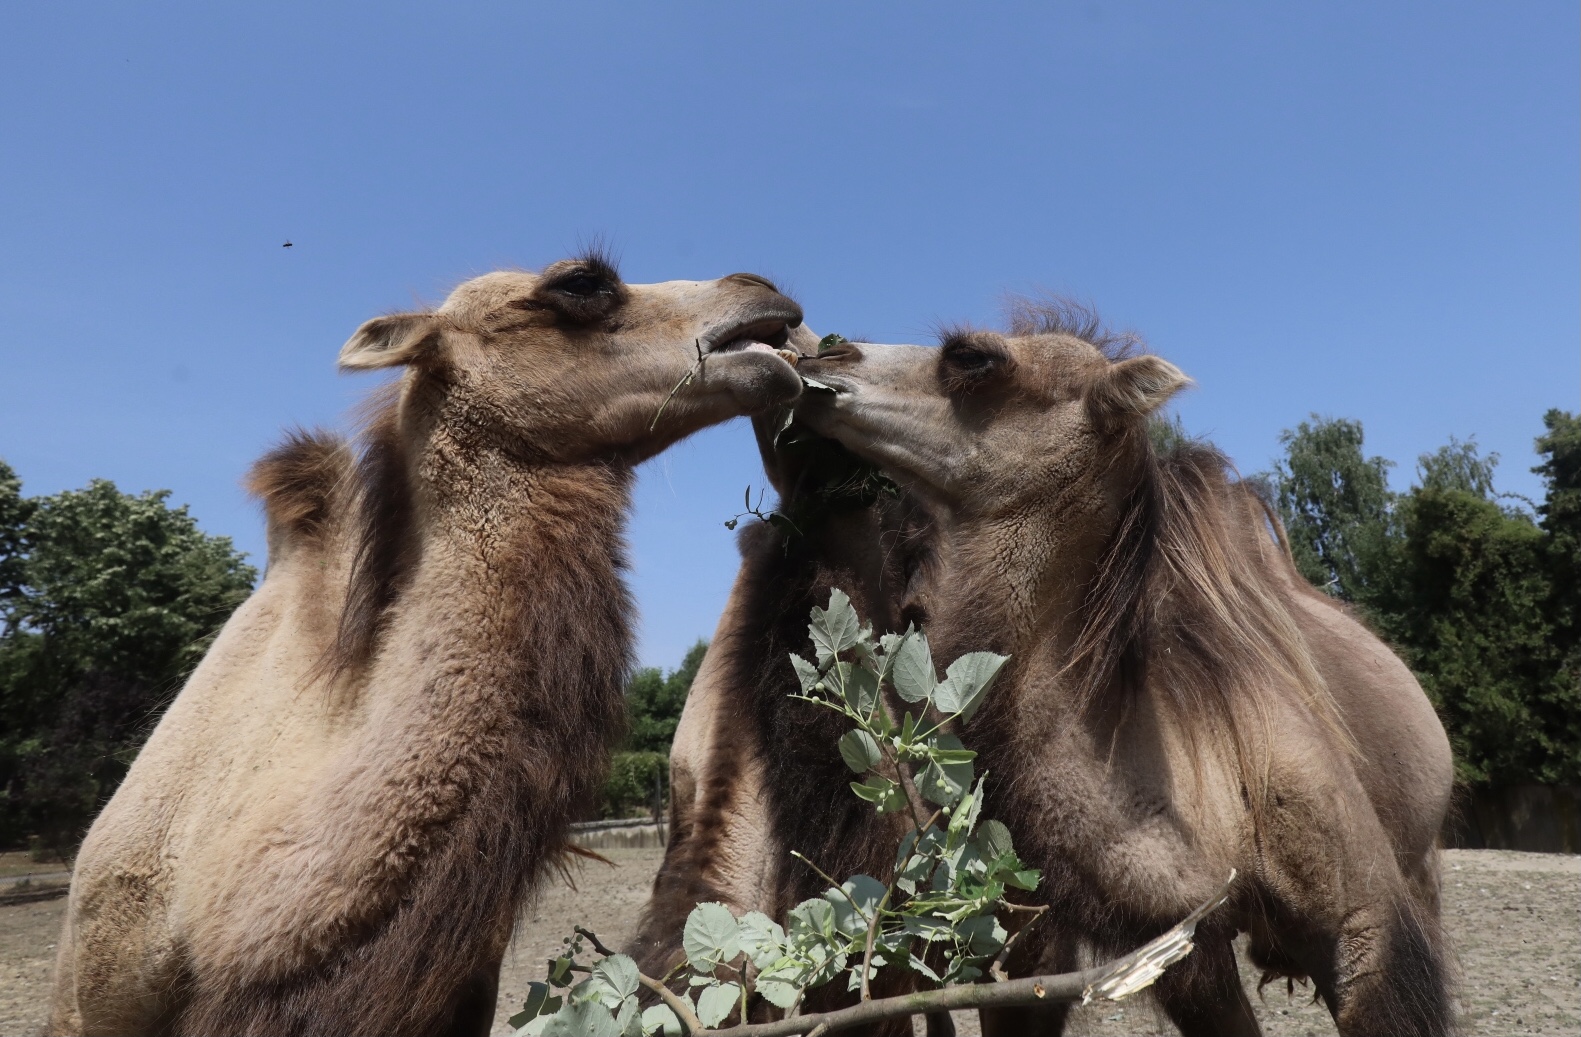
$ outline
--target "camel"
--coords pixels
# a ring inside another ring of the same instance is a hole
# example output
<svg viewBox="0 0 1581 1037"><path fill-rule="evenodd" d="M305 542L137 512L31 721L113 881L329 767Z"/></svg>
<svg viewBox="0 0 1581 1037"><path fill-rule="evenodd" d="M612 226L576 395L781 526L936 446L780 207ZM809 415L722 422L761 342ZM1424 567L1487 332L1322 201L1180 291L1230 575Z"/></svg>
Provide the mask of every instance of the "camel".
<svg viewBox="0 0 1581 1037"><path fill-rule="evenodd" d="M256 464L247 482L266 507L269 557L265 579L226 624L86 837L78 858L57 965L52 1031L75 1034L487 1034L493 1017L498 971L519 907L567 851L567 825L597 790L622 727L632 642L623 535L634 465L696 429L793 400L801 383L779 348L802 319L799 307L759 276L738 273L715 281L625 285L605 257L592 253L533 272L493 272L461 284L436 311L381 316L363 324L340 351L343 370L403 369L398 381L374 397L360 451L334 435L296 433Z"/></svg>
<svg viewBox="0 0 1581 1037"><path fill-rule="evenodd" d="M848 726L840 717L787 697L800 688L786 656L806 651L808 609L827 603L831 588L845 589L861 612L886 630L896 624L909 564L908 504L860 489L860 464L836 443L799 433L797 446L775 447L779 421L753 418L767 477L779 495L776 511L790 519L795 531L766 523L748 525L738 537L743 563L685 705L671 750L670 839L636 934L626 948L646 975L665 975L683 956L681 937L688 912L700 902L721 902L738 914L756 909L781 920L796 903L822 893L827 883L788 852L798 849L831 875L887 874L904 830L897 815L889 838L880 833L886 822L848 791L851 775L834 746ZM807 1010L826 1010L855 1002L855 995L830 986L810 993ZM911 1034L908 1019L873 1031ZM879 994L900 992L887 973Z"/></svg>
<svg viewBox="0 0 1581 1037"><path fill-rule="evenodd" d="M1147 436L1148 418L1189 381L1177 368L1070 307L1023 307L1007 335L966 329L945 334L940 348L849 343L801 364L803 372L836 390L804 394L797 418L883 468L930 511L934 553L924 579L909 590L901 619L925 625L939 663L984 648L1013 657L984 707L961 732L990 781L986 812L1011 824L1021 856L1044 873L1036 898L1051 910L1012 965L1021 974L1069 970L1079 936L1100 953L1126 952L1164 931L1238 871L1233 899L1198 928L1196 951L1155 985L1160 1004L1184 1034L1256 1034L1259 1029L1238 979L1230 939L1249 930L1253 960L1271 976L1311 977L1342 1034L1443 1034L1454 1029L1439 911L1438 835L1450 800L1453 760L1443 728L1410 671L1356 619L1297 575L1275 516L1215 449L1196 443L1159 457ZM984 1013L985 1033L1062 1032L1066 1006Z"/></svg>

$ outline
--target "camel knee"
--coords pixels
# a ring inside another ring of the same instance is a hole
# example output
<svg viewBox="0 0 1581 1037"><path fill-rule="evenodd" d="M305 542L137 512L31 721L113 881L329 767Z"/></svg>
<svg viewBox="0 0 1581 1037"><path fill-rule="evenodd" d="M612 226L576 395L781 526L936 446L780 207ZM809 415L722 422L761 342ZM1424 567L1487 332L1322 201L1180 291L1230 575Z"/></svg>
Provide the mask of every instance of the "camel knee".
<svg viewBox="0 0 1581 1037"><path fill-rule="evenodd" d="M1334 966L1334 1014L1340 1034L1442 1035L1455 1031L1443 942L1437 918L1423 914L1411 897L1403 896L1383 909L1355 912L1344 921L1336 944Z"/></svg>

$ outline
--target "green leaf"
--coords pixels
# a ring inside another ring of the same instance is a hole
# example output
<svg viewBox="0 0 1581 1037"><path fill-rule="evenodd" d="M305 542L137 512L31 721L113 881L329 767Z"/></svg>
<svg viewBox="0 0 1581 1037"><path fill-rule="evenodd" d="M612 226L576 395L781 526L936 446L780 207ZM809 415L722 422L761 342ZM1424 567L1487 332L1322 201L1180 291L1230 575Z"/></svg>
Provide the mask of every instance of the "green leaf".
<svg viewBox="0 0 1581 1037"><path fill-rule="evenodd" d="M931 760L918 780L919 791L930 801L943 806L954 806L969 787L973 779L973 766L969 763L941 764ZM963 748L958 738L952 735L936 735L933 748L956 750Z"/></svg>
<svg viewBox="0 0 1581 1037"><path fill-rule="evenodd" d="M741 946L748 957L760 971L765 969L783 954L786 938L783 928L762 912L752 910L741 917L738 924L738 938Z"/></svg>
<svg viewBox="0 0 1581 1037"><path fill-rule="evenodd" d="M877 774L870 774L861 782L854 782L849 786L861 799L874 803L878 813L891 813L905 807L904 792L899 785L890 779Z"/></svg>
<svg viewBox="0 0 1581 1037"><path fill-rule="evenodd" d="M788 916L789 932L792 937L814 935L821 937L831 936L834 932L832 907L827 900L817 897L803 901L791 910Z"/></svg>
<svg viewBox="0 0 1581 1037"><path fill-rule="evenodd" d="M782 1009L789 1009L795 1002L802 989L799 980L801 973L800 967L790 962L783 967L764 971L760 973L755 984L755 991L771 1003Z"/></svg>
<svg viewBox="0 0 1581 1037"><path fill-rule="evenodd" d="M559 1010L563 1002L561 997L551 995L551 988L545 983L531 981L522 1011L510 1017L508 1021L510 1026L520 1028L531 1020L542 1015L551 1015Z"/></svg>
<svg viewBox="0 0 1581 1037"><path fill-rule="evenodd" d="M870 714L877 705L879 686L877 675L871 670L861 666L852 668L846 678L844 686L844 695L847 705L854 711L863 716Z"/></svg>
<svg viewBox="0 0 1581 1037"><path fill-rule="evenodd" d="M847 341L843 336L836 334L829 334L820 339L817 345L816 354L820 356L829 351L834 349Z"/></svg>
<svg viewBox="0 0 1581 1037"><path fill-rule="evenodd" d="M621 1030L610 1010L596 1000L565 1005L549 1021L542 1031L543 1037L623 1037Z"/></svg>
<svg viewBox="0 0 1581 1037"><path fill-rule="evenodd" d="M566 986L570 981L570 967L573 962L569 956L560 956L550 962L548 982L555 986Z"/></svg>
<svg viewBox="0 0 1581 1037"><path fill-rule="evenodd" d="M1012 873L1002 879L1006 886L1027 891L1036 890L1040 879L1040 871L1036 869L1024 869Z"/></svg>
<svg viewBox="0 0 1581 1037"><path fill-rule="evenodd" d="M833 387L815 378L802 374L801 379L804 387L808 389L830 392L832 393L837 392Z"/></svg>
<svg viewBox="0 0 1581 1037"><path fill-rule="evenodd" d="M995 861L1013 852L1012 836L1008 827L998 820L991 819L984 822L978 832L977 839L983 855L986 859Z"/></svg>
<svg viewBox="0 0 1581 1037"><path fill-rule="evenodd" d="M870 876L857 875L843 883L840 890L830 889L823 895L833 909L835 930L849 937L865 936L874 914L886 891L887 886Z"/></svg>
<svg viewBox="0 0 1581 1037"><path fill-rule="evenodd" d="M992 681L1009 657L990 652L973 652L960 657L949 666L945 680L934 690L932 703L941 712L960 715L963 720L969 720L975 713Z"/></svg>
<svg viewBox="0 0 1581 1037"><path fill-rule="evenodd" d="M923 959L912 953L908 958L907 963L911 969L928 978L936 983L942 983L942 978L930 968L926 964Z"/></svg>
<svg viewBox="0 0 1581 1037"><path fill-rule="evenodd" d="M790 657L800 683L802 694L811 695L815 684L822 679L817 667L807 660L797 655L791 655Z"/></svg>
<svg viewBox="0 0 1581 1037"><path fill-rule="evenodd" d="M717 964L729 962L741 952L737 920L726 907L718 903L704 903L698 905L689 915L683 931L683 946L693 967L699 971L711 970Z"/></svg>
<svg viewBox="0 0 1581 1037"><path fill-rule="evenodd" d="M737 1006L741 988L736 982L726 982L704 988L699 995L697 1001L697 1014L700 1021L706 1026L711 1028L716 1027L728 1017Z"/></svg>
<svg viewBox="0 0 1581 1037"><path fill-rule="evenodd" d="M930 650L925 634L918 631L907 634L893 654L889 675L898 695L907 702L919 702L925 700L933 693L937 681Z"/></svg>
<svg viewBox="0 0 1581 1037"><path fill-rule="evenodd" d="M956 933L964 939L971 954L980 957L987 957L997 954L1007 940L1007 933L992 914L965 919L956 926Z"/></svg>
<svg viewBox="0 0 1581 1037"><path fill-rule="evenodd" d="M638 988L638 969L633 959L623 954L616 954L603 959L593 966L588 978L592 991L605 1006L615 1011L624 999L635 994Z"/></svg>
<svg viewBox="0 0 1581 1037"><path fill-rule="evenodd" d="M838 745L842 758L850 769L857 774L864 774L879 764L882 758L877 743L866 731L852 730L845 733L839 740Z"/></svg>
<svg viewBox="0 0 1581 1037"><path fill-rule="evenodd" d="M846 594L838 588L831 591L828 609L813 608L809 632L814 643L820 666L826 667L840 653L850 648L856 643L860 629L859 619Z"/></svg>
<svg viewBox="0 0 1581 1037"><path fill-rule="evenodd" d="M669 1006L661 1003L652 1006L643 1011L640 1020L643 1034L652 1037L662 1034L666 1037L679 1037L682 1028L679 1020Z"/></svg>
<svg viewBox="0 0 1581 1037"><path fill-rule="evenodd" d="M950 923L942 919L921 915L906 914L902 916L902 923L906 932L927 942L948 941L952 939L953 928Z"/></svg>
<svg viewBox="0 0 1581 1037"><path fill-rule="evenodd" d="M619 1009L615 1014L615 1022L623 1037L642 1037L642 1030L640 1013L641 1009L636 997L633 996L622 1001Z"/></svg>

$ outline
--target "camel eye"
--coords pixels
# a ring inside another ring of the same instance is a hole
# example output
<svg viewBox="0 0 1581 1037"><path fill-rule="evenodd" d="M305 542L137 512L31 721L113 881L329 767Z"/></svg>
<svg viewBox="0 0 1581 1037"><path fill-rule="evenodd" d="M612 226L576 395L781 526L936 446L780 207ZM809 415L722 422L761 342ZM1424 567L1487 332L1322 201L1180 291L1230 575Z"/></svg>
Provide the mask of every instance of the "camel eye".
<svg viewBox="0 0 1581 1037"><path fill-rule="evenodd" d="M551 286L553 290L577 297L586 298L609 289L602 280L588 273L582 272L576 272L556 282Z"/></svg>
<svg viewBox="0 0 1581 1037"><path fill-rule="evenodd" d="M952 394L965 394L999 381L1002 375L1009 370L1010 360L995 342L978 337L970 338L962 337L947 339L941 351L939 374L945 391Z"/></svg>

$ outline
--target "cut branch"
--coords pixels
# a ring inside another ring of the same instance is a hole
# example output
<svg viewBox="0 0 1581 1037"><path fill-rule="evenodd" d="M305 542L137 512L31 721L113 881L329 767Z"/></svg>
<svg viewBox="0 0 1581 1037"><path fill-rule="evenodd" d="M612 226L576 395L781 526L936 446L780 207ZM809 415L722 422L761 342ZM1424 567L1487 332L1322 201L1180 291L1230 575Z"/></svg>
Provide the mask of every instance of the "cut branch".
<svg viewBox="0 0 1581 1037"><path fill-rule="evenodd" d="M946 1011L1077 1001L1085 1004L1097 999L1119 1000L1149 986L1163 973L1164 968L1191 953L1196 923L1227 900L1235 875L1233 869L1228 880L1213 898L1203 904L1172 929L1140 949L1114 961L1084 971L986 983L964 985L860 1002L847 1008L720 1030L689 1030L694 1037L794 1037L798 1035L818 1035L895 1018Z"/></svg>

